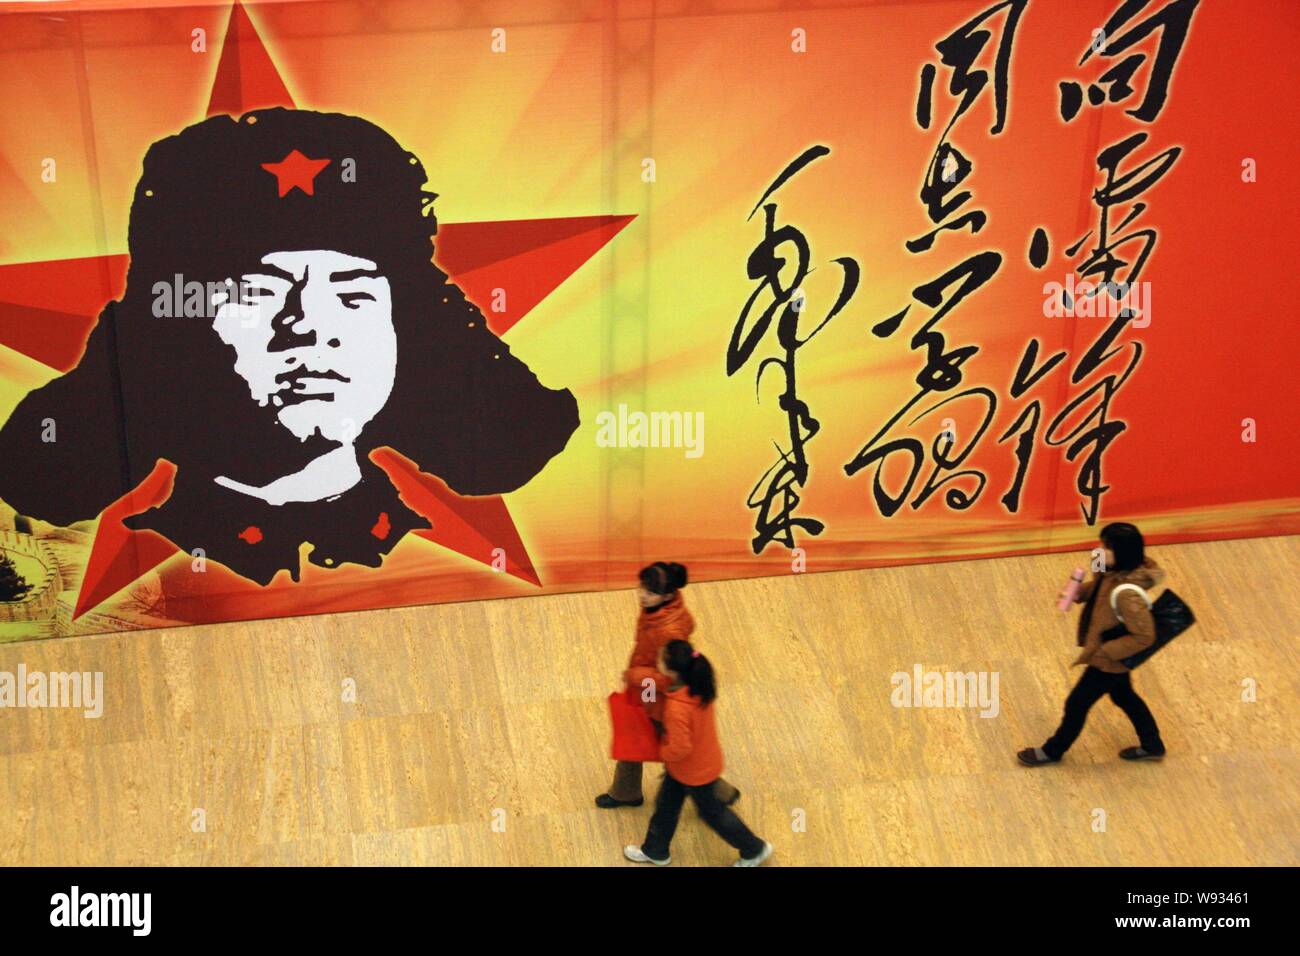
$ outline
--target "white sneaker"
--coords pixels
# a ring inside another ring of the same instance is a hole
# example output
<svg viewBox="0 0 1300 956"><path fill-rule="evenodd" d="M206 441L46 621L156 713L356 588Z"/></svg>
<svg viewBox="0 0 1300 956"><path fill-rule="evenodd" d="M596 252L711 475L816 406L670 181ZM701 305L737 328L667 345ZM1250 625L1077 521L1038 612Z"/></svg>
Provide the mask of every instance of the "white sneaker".
<svg viewBox="0 0 1300 956"><path fill-rule="evenodd" d="M659 866L667 866L670 862L671 857L661 860L657 860L649 857L642 852L640 846L634 845L627 845L624 849L624 853L625 857L633 862L640 863L649 863Z"/></svg>
<svg viewBox="0 0 1300 956"><path fill-rule="evenodd" d="M769 843L765 842L761 851L755 858L746 858L742 857L732 864L735 867L756 867L760 865L770 858L774 850L773 846Z"/></svg>

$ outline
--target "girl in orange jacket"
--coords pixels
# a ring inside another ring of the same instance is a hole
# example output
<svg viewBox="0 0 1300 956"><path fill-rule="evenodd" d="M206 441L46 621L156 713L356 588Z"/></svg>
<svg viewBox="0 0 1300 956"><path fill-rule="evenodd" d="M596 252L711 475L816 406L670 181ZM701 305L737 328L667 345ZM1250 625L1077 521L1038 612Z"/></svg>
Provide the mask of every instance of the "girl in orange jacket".
<svg viewBox="0 0 1300 956"><path fill-rule="evenodd" d="M755 835L733 811L718 798L715 788L724 765L713 712L717 689L711 663L686 641L672 640L662 650L659 669L669 679L669 689L664 701L663 726L660 754L667 770L655 803L655 811L642 844L625 846L625 857L635 862L665 865L670 862L669 848L687 795L691 796L703 821L741 854L733 866L758 866L771 856L773 847Z"/></svg>
<svg viewBox="0 0 1300 956"><path fill-rule="evenodd" d="M642 569L639 576L638 598L642 609L637 622L634 647L623 675L625 687L642 692L651 690L645 703L646 711L657 726L662 726L664 698L668 691L668 677L658 669L660 651L670 640L688 640L695 628L694 620L686 606L681 591L688 584L687 568L677 563L657 562ZM596 798L596 806L608 809L624 806L640 806L644 801L642 787L643 766L640 762L617 761L612 786ZM719 781L719 796L728 806L740 797L739 791L724 781Z"/></svg>

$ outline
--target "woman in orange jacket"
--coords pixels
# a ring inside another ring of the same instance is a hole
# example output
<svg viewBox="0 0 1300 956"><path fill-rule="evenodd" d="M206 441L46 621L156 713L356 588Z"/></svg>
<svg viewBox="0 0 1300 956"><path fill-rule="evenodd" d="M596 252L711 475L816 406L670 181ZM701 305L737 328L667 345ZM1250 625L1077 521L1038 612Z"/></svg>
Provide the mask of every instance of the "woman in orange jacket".
<svg viewBox="0 0 1300 956"><path fill-rule="evenodd" d="M714 717L716 686L711 663L684 640L669 641L661 653L660 671L668 677L671 686L664 700L663 729L660 754L667 770L655 803L655 811L642 844L625 846L624 855L634 862L667 865L670 861L669 849L687 794L694 800L701 820L741 853L734 866L751 867L760 865L772 855L773 847L755 835L718 797L715 789L724 765Z"/></svg>
<svg viewBox="0 0 1300 956"><path fill-rule="evenodd" d="M657 668L660 651L670 640L688 640L694 630L694 620L686 606L681 591L688 582L687 568L677 563L657 562L640 570L638 597L642 610L638 618L634 647L623 676L625 686L642 692L647 712L658 728L663 723L663 695L668 692L668 677ZM640 762L617 761L612 786L596 798L596 806L609 809L624 806L640 806L644 801L642 787L643 766ZM727 806L736 801L741 793L724 781L719 781L719 795Z"/></svg>

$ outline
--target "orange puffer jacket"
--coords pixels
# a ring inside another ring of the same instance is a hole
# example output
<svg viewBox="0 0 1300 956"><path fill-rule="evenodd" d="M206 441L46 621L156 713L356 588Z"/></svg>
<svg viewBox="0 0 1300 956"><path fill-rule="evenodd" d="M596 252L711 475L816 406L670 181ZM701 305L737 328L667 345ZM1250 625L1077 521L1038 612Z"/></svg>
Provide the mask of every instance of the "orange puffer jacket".
<svg viewBox="0 0 1300 956"><path fill-rule="evenodd" d="M660 755L667 771L674 779L689 786L699 786L718 780L725 766L716 728L713 704L705 705L683 686L667 694L663 734Z"/></svg>
<svg viewBox="0 0 1300 956"><path fill-rule="evenodd" d="M661 648L672 640L690 640L695 624L679 590L667 603L652 611L642 611L638 616L635 644L623 677L626 685L641 694L645 678L652 678L655 686L654 701L646 701L646 709L652 719L663 722L663 699L668 690L669 679L658 670L658 656Z"/></svg>

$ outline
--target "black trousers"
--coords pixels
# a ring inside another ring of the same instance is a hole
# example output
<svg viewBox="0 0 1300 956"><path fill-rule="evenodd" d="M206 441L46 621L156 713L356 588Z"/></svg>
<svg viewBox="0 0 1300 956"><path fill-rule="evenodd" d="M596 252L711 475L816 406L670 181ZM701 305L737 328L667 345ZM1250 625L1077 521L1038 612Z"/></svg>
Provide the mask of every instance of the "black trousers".
<svg viewBox="0 0 1300 956"><path fill-rule="evenodd" d="M1143 750L1155 754L1163 754L1165 750L1155 719L1146 704L1133 689L1130 672L1109 674L1089 665L1067 698L1062 721L1054 735L1041 748L1051 759L1060 759L1077 738L1084 726L1089 710L1102 696L1109 695L1112 701L1123 710L1133 724Z"/></svg>
<svg viewBox="0 0 1300 956"><path fill-rule="evenodd" d="M764 841L757 837L732 810L718 799L715 788L716 780L697 786L687 786L666 773L655 801L655 808L641 850L647 856L656 860L669 858L669 847L676 830L683 805L688 794L695 803L701 819L725 841L740 852L741 856L752 860L763 850Z"/></svg>

